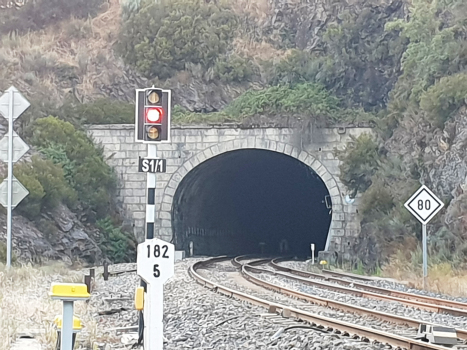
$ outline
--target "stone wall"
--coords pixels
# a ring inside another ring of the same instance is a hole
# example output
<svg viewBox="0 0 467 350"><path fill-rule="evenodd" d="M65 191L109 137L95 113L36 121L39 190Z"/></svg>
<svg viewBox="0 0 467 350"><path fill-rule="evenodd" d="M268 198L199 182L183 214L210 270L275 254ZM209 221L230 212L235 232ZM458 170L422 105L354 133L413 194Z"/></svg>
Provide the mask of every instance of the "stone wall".
<svg viewBox="0 0 467 350"><path fill-rule="evenodd" d="M167 173L157 174L156 207L156 234L167 241L172 239L172 200L178 185L185 175L196 166L210 158L228 151L251 148L264 149L289 155L308 165L320 176L327 187L331 197L333 214L326 248L345 252L348 251L358 233L357 201L351 205L345 202L346 189L339 180L339 161L335 157L333 152L335 148L342 148L350 141L350 137L372 132L372 128L322 128L314 130L310 136L305 136L297 130L289 128L240 128L226 125L217 127L205 126L172 126L172 144L158 144L157 157L167 159ZM119 178L118 200L127 224L132 225L137 236L143 239L144 235L146 192L146 175L138 172L138 158L147 156L147 145L134 142L134 125L104 125L90 126L87 131L98 143L102 143L109 165L115 168Z"/></svg>

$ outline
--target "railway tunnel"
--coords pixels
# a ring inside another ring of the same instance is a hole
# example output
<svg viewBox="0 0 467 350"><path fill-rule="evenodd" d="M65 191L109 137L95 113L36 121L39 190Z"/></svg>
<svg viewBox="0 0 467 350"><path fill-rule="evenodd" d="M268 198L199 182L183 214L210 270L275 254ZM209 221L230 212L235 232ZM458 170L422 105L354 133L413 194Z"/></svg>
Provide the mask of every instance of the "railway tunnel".
<svg viewBox="0 0 467 350"><path fill-rule="evenodd" d="M317 251L324 250L331 220L330 200L329 193L323 181L311 168L294 158L284 154L265 150L251 149L244 149L227 152L213 157L194 168L181 181L175 193L172 209L172 222L174 242L177 250L185 250L189 256L191 244L194 254L211 256L227 254L253 254L260 253L278 255L295 255L303 257L310 255L310 244L314 242Z"/></svg>

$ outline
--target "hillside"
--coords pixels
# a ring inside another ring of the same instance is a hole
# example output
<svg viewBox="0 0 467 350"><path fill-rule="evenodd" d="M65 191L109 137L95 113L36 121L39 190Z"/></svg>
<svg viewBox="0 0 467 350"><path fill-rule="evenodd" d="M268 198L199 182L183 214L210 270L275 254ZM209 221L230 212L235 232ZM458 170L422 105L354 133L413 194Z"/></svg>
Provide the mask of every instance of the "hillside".
<svg viewBox="0 0 467 350"><path fill-rule="evenodd" d="M33 106L18 124L22 133L33 141L38 119L51 114L69 122L78 129L85 123L132 122L132 104L135 88L154 85L174 90L174 119L176 123L238 121L245 123L285 123L297 126L309 123L336 124L370 121L377 126L378 138L361 138L339 155L343 161L341 178L353 195L361 195L362 232L355 253L368 267L378 266L396 254L403 260L418 263L421 255L418 247L420 227L403 208L403 202L423 182L441 196L446 206L429 227L431 256L437 261L447 261L459 265L466 261L467 164L466 153L467 113L465 105L467 93L467 8L462 0L447 1L421 0L339 1L317 0L305 2L297 0L217 0L137 1L93 0L83 7L81 0L69 4L64 0L58 1L53 7L44 0L37 0L17 9L0 9L1 48L0 53L0 91L13 84L27 96Z"/></svg>

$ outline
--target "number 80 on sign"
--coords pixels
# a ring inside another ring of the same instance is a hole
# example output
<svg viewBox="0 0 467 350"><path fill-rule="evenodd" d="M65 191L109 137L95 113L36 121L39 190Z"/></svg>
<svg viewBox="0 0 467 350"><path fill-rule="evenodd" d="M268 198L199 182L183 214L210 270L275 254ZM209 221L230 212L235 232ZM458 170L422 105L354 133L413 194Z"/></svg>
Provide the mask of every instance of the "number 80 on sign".
<svg viewBox="0 0 467 350"><path fill-rule="evenodd" d="M156 238L154 239L148 240L138 245L137 262L137 273L147 284L163 284L174 275L174 245Z"/></svg>

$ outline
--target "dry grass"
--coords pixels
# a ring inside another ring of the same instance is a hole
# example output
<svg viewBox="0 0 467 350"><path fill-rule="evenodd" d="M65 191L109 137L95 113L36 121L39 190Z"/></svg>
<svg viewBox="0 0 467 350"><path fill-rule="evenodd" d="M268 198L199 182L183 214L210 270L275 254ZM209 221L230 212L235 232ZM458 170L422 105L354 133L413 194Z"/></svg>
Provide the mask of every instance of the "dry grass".
<svg viewBox="0 0 467 350"><path fill-rule="evenodd" d="M117 59L113 57L112 47L117 38L120 24L120 7L119 0L109 0L104 4L101 14L92 19L74 19L68 20L42 31L34 32L21 36L3 36L0 40L0 80L6 80L10 82L21 80L29 73L29 81L34 80L31 76L32 72L36 77L35 82L43 89L45 80L47 89L57 90L61 79L57 75L57 71L62 67L74 68L79 78L76 89L81 99L91 95L95 92L94 85L95 79L108 74L115 75ZM32 91L37 90L33 85ZM105 73L112 70L112 73Z"/></svg>
<svg viewBox="0 0 467 350"><path fill-rule="evenodd" d="M48 293L52 282L81 282L83 273L70 270L63 265L56 264L38 268L29 266L15 267L8 271L0 264L0 350L8 350L12 342L16 339L18 334L26 331L42 333L36 337L45 349L54 349L56 341L56 332L52 326L53 319L62 312L62 302L50 300ZM86 302L75 302L75 314L81 318L85 326L84 330L80 335L86 339L84 346L90 348L92 342L95 338L96 328L96 323L91 316Z"/></svg>
<svg viewBox="0 0 467 350"><path fill-rule="evenodd" d="M431 264L428 269L427 289L433 292L462 297L467 296L467 271L463 270L456 270L452 268L451 264L447 263ZM399 254L392 258L389 264L385 265L382 269L382 277L387 277L402 281L407 281L407 285L411 287L421 289L423 288L422 264L415 264L404 258Z"/></svg>

